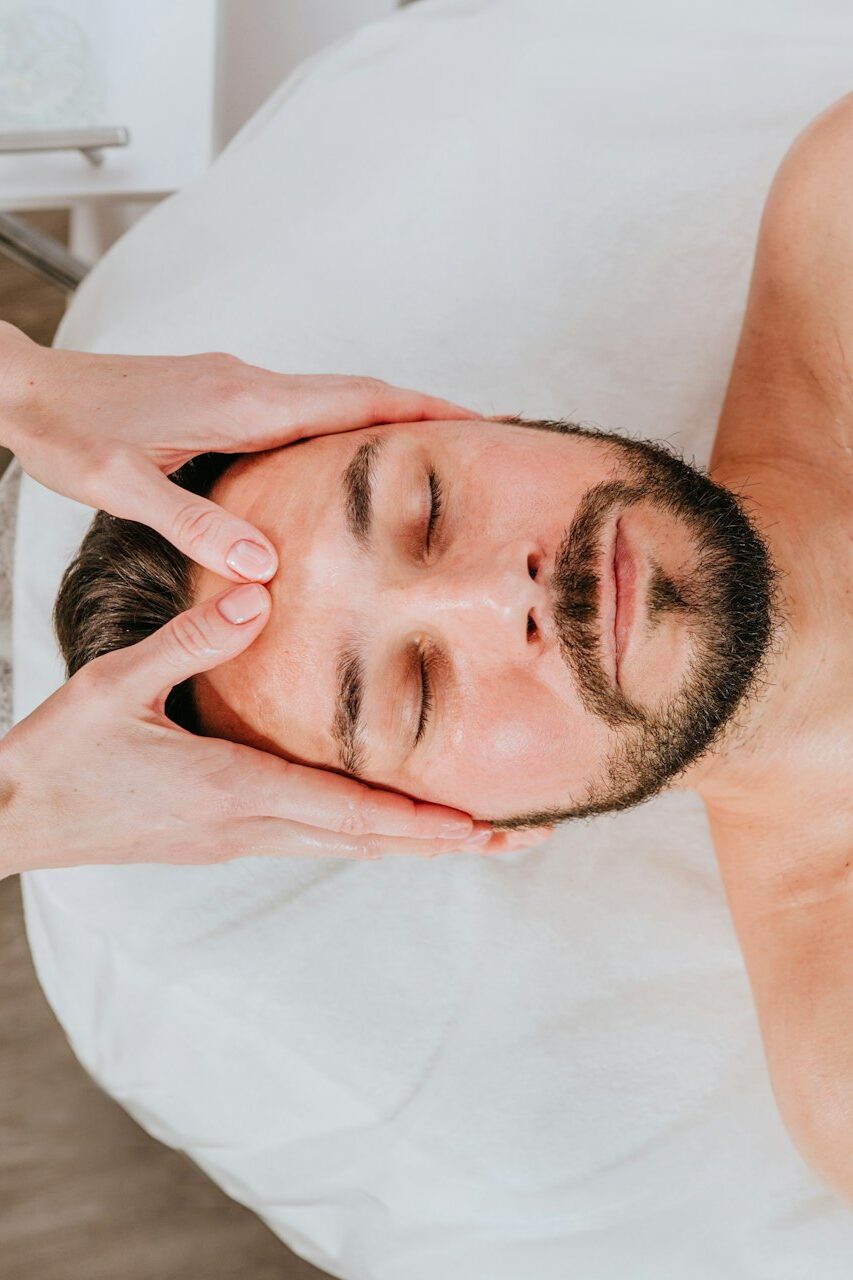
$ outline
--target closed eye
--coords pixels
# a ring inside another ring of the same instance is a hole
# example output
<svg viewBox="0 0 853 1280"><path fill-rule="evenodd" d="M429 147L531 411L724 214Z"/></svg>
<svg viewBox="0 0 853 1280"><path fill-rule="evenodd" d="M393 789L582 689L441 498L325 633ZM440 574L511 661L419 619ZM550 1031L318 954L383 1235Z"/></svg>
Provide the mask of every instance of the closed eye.
<svg viewBox="0 0 853 1280"><path fill-rule="evenodd" d="M429 552L431 545L431 540L434 534L436 526L441 516L443 508L443 494L441 482L435 470L430 468L428 476L430 495L430 508L425 537L425 549Z"/></svg>
<svg viewBox="0 0 853 1280"><path fill-rule="evenodd" d="M423 737L434 705L434 691L432 679L430 672L430 661L428 653L420 652L420 671L422 692L420 716L415 738L415 747L419 744Z"/></svg>

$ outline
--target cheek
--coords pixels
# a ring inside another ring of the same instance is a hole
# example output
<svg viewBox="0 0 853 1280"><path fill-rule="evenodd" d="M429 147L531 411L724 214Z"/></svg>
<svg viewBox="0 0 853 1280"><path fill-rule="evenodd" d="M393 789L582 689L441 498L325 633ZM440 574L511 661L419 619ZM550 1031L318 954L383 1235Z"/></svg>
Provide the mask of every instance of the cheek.
<svg viewBox="0 0 853 1280"><path fill-rule="evenodd" d="M451 744L455 754L462 758L475 759L502 772L520 761L529 761L539 754L560 709L548 691L524 686L520 683L496 682L492 689L484 689L482 695L469 706L464 729Z"/></svg>
<svg viewBox="0 0 853 1280"><path fill-rule="evenodd" d="M553 541L562 537L579 502L591 486L608 475L606 460L593 446L577 440L568 441L559 435L518 428L514 439L483 442L466 450L462 471L466 479L465 497L468 526L483 531L483 536L500 544L508 538L521 535Z"/></svg>
<svg viewBox="0 0 853 1280"><path fill-rule="evenodd" d="M589 762L600 746L599 735L584 713L572 711L552 690L536 682L517 680L493 681L475 697L469 697L457 710L458 721L450 732L443 734L427 760L403 782L403 788L421 797L492 817L516 815L521 812L563 805L584 788L591 773Z"/></svg>

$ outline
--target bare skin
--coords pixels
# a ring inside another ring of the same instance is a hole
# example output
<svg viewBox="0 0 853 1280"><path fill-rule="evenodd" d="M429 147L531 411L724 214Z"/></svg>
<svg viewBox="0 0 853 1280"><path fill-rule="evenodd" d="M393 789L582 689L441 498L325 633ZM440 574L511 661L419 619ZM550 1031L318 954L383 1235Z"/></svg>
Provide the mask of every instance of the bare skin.
<svg viewBox="0 0 853 1280"><path fill-rule="evenodd" d="M843 1197L853 1203L853 712L853 199L848 178L853 169L853 98L851 94L821 115L794 143L779 171L766 204L744 323L711 459L711 477L740 493L769 543L781 575L783 626L763 691L718 749L684 774L677 785L696 788L705 803L725 889L751 982L774 1091L783 1118L804 1158Z"/></svg>

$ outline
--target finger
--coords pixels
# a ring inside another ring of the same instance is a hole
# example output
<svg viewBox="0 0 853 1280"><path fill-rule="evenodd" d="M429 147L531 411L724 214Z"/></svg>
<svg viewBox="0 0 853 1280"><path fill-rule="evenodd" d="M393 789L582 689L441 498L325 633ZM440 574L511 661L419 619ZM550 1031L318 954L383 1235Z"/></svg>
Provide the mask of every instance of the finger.
<svg viewBox="0 0 853 1280"><path fill-rule="evenodd" d="M375 379L354 377L340 379L318 380L306 394L304 403L296 402L290 415L294 425L286 438L290 440L362 428L383 423L436 420L476 419L480 414L447 400L396 386ZM292 400L294 392L287 393Z"/></svg>
<svg viewBox="0 0 853 1280"><path fill-rule="evenodd" d="M276 818L249 818L225 823L219 843L218 856L223 859L259 855L290 856L339 857L359 860L374 860L388 856L431 857L459 850L458 841L415 839L374 835L349 835Z"/></svg>
<svg viewBox="0 0 853 1280"><path fill-rule="evenodd" d="M480 845L459 848L461 852L469 852L487 856L505 854L519 850L532 848L545 843L553 832L553 827L540 827L516 830L493 830L491 836Z"/></svg>
<svg viewBox="0 0 853 1280"><path fill-rule="evenodd" d="M227 812L232 817L277 817L352 836L371 835L428 839L446 837L460 841L471 835L490 836L492 828L486 823L474 823L469 815L449 807L429 803L376 787L337 773L292 762L246 747L232 745L228 769Z"/></svg>
<svg viewBox="0 0 853 1280"><path fill-rule="evenodd" d="M138 467L129 466L120 496L112 503L106 502L105 507L111 514L146 524L161 534L186 556L222 577L236 581L268 581L276 572L278 565L277 553L271 542L253 526L231 514L207 498L191 493L172 482L153 463Z"/></svg>
<svg viewBox="0 0 853 1280"><path fill-rule="evenodd" d="M269 616L270 595L261 584L245 584L240 587L230 588L178 615L144 640L95 660L106 667L115 688L125 691L140 705L152 706L161 711L170 690L176 685L196 674L210 669L234 657L248 647L264 627Z"/></svg>

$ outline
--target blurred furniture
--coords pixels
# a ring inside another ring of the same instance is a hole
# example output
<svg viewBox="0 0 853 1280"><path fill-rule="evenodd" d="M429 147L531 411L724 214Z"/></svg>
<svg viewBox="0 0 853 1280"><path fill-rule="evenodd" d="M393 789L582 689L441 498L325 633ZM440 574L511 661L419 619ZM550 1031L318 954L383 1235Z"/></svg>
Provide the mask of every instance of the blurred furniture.
<svg viewBox="0 0 853 1280"><path fill-rule="evenodd" d="M0 211L71 207L70 258L18 220L2 220L0 250L67 289L73 288L87 268L150 203L178 189L207 168L213 157L217 8L214 0L148 0L144 6L112 0L55 0L50 6L28 0L9 8L0 8Z"/></svg>
<svg viewBox="0 0 853 1280"><path fill-rule="evenodd" d="M365 24L387 17L400 5L397 0L251 0L251 21L247 21L247 0L219 0L218 63L216 79L215 147L217 154L295 68L320 50L354 32Z"/></svg>

